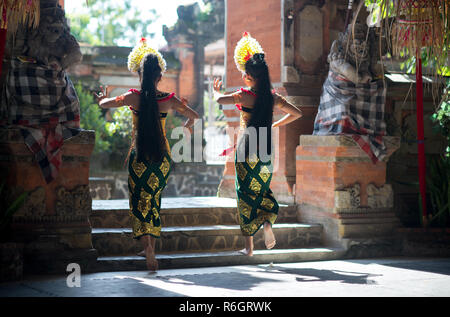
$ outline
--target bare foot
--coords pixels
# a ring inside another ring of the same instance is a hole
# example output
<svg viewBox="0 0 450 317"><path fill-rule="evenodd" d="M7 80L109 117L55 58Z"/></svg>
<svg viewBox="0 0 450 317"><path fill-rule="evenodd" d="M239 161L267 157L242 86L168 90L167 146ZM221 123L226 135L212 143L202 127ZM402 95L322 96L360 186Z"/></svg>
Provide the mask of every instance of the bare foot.
<svg viewBox="0 0 450 317"><path fill-rule="evenodd" d="M265 244L267 249L272 249L276 244L275 236L274 235L272 230L272 226L268 224L265 224L264 226L264 230Z"/></svg>
<svg viewBox="0 0 450 317"><path fill-rule="evenodd" d="M154 251L150 244L149 247L148 245L145 251L147 267L150 271L154 271L158 270L158 263L155 257Z"/></svg>
<svg viewBox="0 0 450 317"><path fill-rule="evenodd" d="M245 247L244 249L237 251L240 253L247 256L253 256L253 250L247 250Z"/></svg>
<svg viewBox="0 0 450 317"><path fill-rule="evenodd" d="M144 250L140 252L136 255L143 257L146 257L146 251Z"/></svg>

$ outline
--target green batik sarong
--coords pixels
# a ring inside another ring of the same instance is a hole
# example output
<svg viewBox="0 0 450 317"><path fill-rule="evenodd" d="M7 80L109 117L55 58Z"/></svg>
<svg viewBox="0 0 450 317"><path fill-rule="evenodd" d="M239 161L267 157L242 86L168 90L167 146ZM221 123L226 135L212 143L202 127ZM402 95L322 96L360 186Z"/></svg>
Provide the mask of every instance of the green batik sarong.
<svg viewBox="0 0 450 317"><path fill-rule="evenodd" d="M137 156L134 149L131 153L128 166L129 172L128 182L129 194L130 214L132 221L133 236L137 239L144 235L150 235L156 238L160 238L161 228L160 210L161 204L161 194L166 185L171 169L172 162L169 154L165 154L163 159L159 162L152 162L146 161L137 163Z"/></svg>
<svg viewBox="0 0 450 317"><path fill-rule="evenodd" d="M271 161L263 162L254 155L252 160L248 158L243 162L238 162L236 154L235 158L237 202L239 215L239 220L242 233L245 236L253 236L266 221L273 225L277 217L279 206L269 187L272 177L270 169Z"/></svg>

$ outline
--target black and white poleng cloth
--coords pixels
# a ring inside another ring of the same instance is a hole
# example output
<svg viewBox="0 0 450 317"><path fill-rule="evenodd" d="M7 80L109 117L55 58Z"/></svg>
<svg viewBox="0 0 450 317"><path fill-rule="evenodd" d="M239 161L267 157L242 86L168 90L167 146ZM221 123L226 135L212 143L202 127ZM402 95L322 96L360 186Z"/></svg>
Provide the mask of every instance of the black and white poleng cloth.
<svg viewBox="0 0 450 317"><path fill-rule="evenodd" d="M386 95L386 90L383 81L379 80L366 84L355 84L341 77L332 71L330 71L324 84L317 115L314 124L314 135L335 135L346 134L350 135L367 154L374 163L382 160L386 155L386 148L382 137L386 135L386 125L384 119L384 114Z"/></svg>
<svg viewBox="0 0 450 317"><path fill-rule="evenodd" d="M32 152L42 171L46 182L49 183L57 177L62 161L61 147L66 140L80 133L80 110L79 101L72 83L63 70L53 70L47 66L15 59L11 61L11 66L6 80L5 97L2 103L3 111L3 124L21 130L25 143Z"/></svg>

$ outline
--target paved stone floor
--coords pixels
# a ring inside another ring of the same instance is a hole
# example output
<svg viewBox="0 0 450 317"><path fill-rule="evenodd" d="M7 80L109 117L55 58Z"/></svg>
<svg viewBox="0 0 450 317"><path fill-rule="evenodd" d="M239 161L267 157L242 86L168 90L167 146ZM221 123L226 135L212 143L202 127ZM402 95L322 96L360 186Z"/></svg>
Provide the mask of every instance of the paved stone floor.
<svg viewBox="0 0 450 317"><path fill-rule="evenodd" d="M345 260L307 262L284 264L165 270L153 274L143 271L111 272L88 274L81 273L80 287L67 287L67 276L40 276L28 277L21 282L0 283L0 297L172 297L319 297L450 297L450 258L398 258Z"/></svg>

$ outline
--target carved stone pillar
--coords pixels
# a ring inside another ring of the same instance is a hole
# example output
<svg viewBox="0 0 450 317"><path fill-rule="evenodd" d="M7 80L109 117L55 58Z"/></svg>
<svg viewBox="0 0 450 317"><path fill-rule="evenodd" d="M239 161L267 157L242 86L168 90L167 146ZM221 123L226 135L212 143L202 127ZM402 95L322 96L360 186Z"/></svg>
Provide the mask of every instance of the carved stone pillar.
<svg viewBox="0 0 450 317"><path fill-rule="evenodd" d="M41 170L34 157L25 144L20 130L0 128L0 170L2 178L6 179L7 195L12 199L22 192L28 192L27 199L20 209L15 213L12 222L12 239L16 242L24 243L24 272L65 272L68 263L79 263L83 271L96 261L97 251L92 247L91 234L91 226L88 219L91 209L91 198L89 190L89 159L95 143L95 131L83 131L76 136L65 141L62 150L63 161L57 178L48 184L44 179Z"/></svg>
<svg viewBox="0 0 450 317"><path fill-rule="evenodd" d="M393 208L393 193L391 185L386 183L386 163L390 155L400 147L400 139L396 137L384 137L384 141L387 148L387 155L384 161L373 164L367 155L350 136L341 135L327 136L302 135L296 151L296 202L298 206L298 220L304 222L322 223L325 228L325 238L327 243L332 245L351 246L361 251L355 244L360 246L370 240L381 238L391 237L399 223Z"/></svg>

